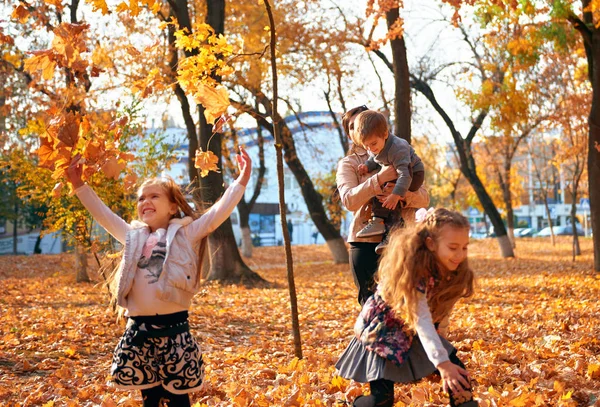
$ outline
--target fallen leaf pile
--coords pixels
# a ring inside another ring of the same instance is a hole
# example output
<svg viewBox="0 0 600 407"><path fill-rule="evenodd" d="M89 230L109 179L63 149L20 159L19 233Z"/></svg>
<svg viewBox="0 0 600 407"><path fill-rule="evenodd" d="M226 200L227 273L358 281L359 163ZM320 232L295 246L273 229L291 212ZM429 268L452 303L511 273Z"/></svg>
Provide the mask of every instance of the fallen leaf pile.
<svg viewBox="0 0 600 407"><path fill-rule="evenodd" d="M471 242L471 264L477 275L477 292L473 298L460 302L452 315L449 340L454 343L473 378L475 394L482 406L600 406L600 274L592 271L592 247L590 239L582 239L583 255L572 263L570 238L562 238L554 248L547 239L518 239L517 259L500 259L496 242L491 239ZM202 345L207 365L205 389L191 395L195 406L335 406L341 400L351 401L369 387L343 379L335 375L334 364L350 339L359 308L349 266L332 264L327 248L323 246L293 246L295 272L304 359L294 359L284 251L282 247L257 248L247 264L273 284L273 288L249 288L206 284L195 298L190 316L192 331ZM124 329L107 307L107 295L100 285L75 283L74 260L72 255L0 256L0 406L140 406L140 393L113 390L107 384L112 351ZM435 377L413 385L396 385L396 406L444 406L448 401Z"/></svg>

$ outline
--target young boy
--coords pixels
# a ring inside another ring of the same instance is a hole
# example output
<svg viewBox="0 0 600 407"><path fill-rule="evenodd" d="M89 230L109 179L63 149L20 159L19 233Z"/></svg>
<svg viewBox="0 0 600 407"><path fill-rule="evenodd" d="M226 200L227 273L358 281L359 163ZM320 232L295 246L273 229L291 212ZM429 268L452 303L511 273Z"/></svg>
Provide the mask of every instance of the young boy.
<svg viewBox="0 0 600 407"><path fill-rule="evenodd" d="M392 166L398 174L398 178L391 194L386 198L384 202L380 202L377 198L373 198L372 209L372 219L362 230L357 233L357 237L366 237L383 234L390 230L392 226L403 224L402 219L392 224L388 224L393 210L395 210L399 202L404 200L407 191L416 192L424 182L424 165L410 144L405 140L389 134L386 117L377 112L368 110L359 114L354 121L353 141L357 144L362 146L372 154L365 164L360 165L358 169L361 175L373 171L379 166ZM387 244L387 234L383 241L376 249L379 254Z"/></svg>

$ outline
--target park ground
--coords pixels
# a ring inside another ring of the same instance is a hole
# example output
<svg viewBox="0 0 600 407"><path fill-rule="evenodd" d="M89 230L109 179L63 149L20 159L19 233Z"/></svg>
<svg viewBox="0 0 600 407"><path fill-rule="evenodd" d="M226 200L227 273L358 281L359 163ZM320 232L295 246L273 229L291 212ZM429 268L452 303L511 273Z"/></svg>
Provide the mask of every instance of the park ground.
<svg viewBox="0 0 600 407"><path fill-rule="evenodd" d="M515 259L501 259L496 241L489 239L473 241L470 248L471 264L477 275L477 290L474 297L460 302L452 316L449 336L474 379L475 394L483 406L600 406L600 274L592 271L592 243L582 238L582 256L572 262L570 238L564 237L552 248L549 239L518 239ZM250 288L206 284L194 300L190 319L193 332L203 348L207 365L204 391L192 394L192 402L199 406L340 406L338 400L351 400L368 387L337 377L333 366L351 337L353 324L359 311L355 289L348 265L332 264L326 246L293 246L293 254L301 331L303 359L294 359L289 300L283 247L258 248L246 263L267 280L274 283L275 288ZM75 283L72 254L0 257L0 406L141 406L139 394L114 390L106 385L113 348L124 329L108 307L106 290L98 284ZM432 378L413 386L396 385L396 406L443 406L448 401L440 390L439 380Z"/></svg>

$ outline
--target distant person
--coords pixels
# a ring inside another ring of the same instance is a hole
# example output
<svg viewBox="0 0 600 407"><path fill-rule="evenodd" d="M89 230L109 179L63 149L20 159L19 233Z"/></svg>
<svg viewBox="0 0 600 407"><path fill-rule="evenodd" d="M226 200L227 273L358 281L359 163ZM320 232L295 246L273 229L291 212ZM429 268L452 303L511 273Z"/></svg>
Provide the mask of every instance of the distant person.
<svg viewBox="0 0 600 407"><path fill-rule="evenodd" d="M350 266L358 292L358 301L361 306L374 291L373 276L376 272L379 258L376 248L382 241L382 234L368 237L357 237L357 232L363 228L371 218L372 198L377 197L380 201L385 199L391 192L393 188L393 182L399 178L394 168L387 166L382 167L379 171L360 175L358 167L369 159L368 151L360 146L353 143L354 122L359 113L369 110L365 105L348 110L342 117L342 127L352 144L346 156L339 160L336 175L337 191L342 204L353 215L348 230L347 242L349 242ZM429 205L429 196L425 188L421 187L417 192L408 191L404 201L393 211L393 215L403 218L405 222L409 224L414 221L414 214L418 208L423 208Z"/></svg>
<svg viewBox="0 0 600 407"><path fill-rule="evenodd" d="M455 348L444 338L449 316L456 302L473 294L473 271L468 267L467 252L469 240L469 224L467 219L457 212L441 208L428 211L421 209L422 215L414 227L394 230L391 234L388 249L383 253L378 274L379 283L375 294L366 301L354 327L354 337L335 365L342 377L370 385L370 395L357 397L352 406L361 407L392 407L394 403L394 383L414 383L436 372L441 376L444 390L450 394L450 406L473 407L479 404L473 400L469 375L463 363L458 359Z"/></svg>
<svg viewBox="0 0 600 407"><path fill-rule="evenodd" d="M289 234L290 239L290 243L294 242L293 241L293 229L294 229L292 221L288 219L287 222L287 227Z"/></svg>
<svg viewBox="0 0 600 407"><path fill-rule="evenodd" d="M364 175L377 169L381 166L390 166L394 168L398 176L391 193L381 202L376 196L372 200L372 217L368 224L357 233L357 237L367 237L379 235L384 235L382 243L375 248L380 253L385 248L387 241L387 233L395 226L403 226L403 218L394 219L390 215L400 202L406 200L407 191L416 192L424 183L424 167L423 163L410 144L406 141L389 133L387 121L383 114L373 111L364 111L358 115L354 121L353 141L364 148L370 153L370 157L365 163L358 166L359 175Z"/></svg>
<svg viewBox="0 0 600 407"><path fill-rule="evenodd" d="M316 227L315 226L312 230L312 231L313 244L316 244L318 239L319 233Z"/></svg>
<svg viewBox="0 0 600 407"><path fill-rule="evenodd" d="M81 178L82 170L78 156L73 159L67 171L67 177L73 186L78 197L99 224L125 246L121 263L110 284L112 298L128 318L127 327L114 352L110 375L112 384L120 389L141 390L144 407L164 406L161 400L167 400L166 406L190 407L189 393L201 389L204 373L204 362L200 348L189 329L188 314L193 296L200 288L200 269L207 236L228 218L242 197L251 174L251 158L242 148L237 158L240 175L227 189L222 198L200 217L194 212L178 185L170 178L163 177L146 180L138 190L137 213L139 220L129 224L110 210Z"/></svg>

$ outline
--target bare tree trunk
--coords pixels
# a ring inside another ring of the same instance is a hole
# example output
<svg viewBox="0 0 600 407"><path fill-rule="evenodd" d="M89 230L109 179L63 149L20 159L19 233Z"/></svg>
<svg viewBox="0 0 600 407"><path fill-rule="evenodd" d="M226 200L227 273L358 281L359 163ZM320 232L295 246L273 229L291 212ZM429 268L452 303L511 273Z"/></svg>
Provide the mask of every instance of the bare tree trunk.
<svg viewBox="0 0 600 407"><path fill-rule="evenodd" d="M250 200L246 202L244 195L238 205L238 210L240 217L240 229L242 237L242 241L241 248L243 256L248 258L252 257L253 242L251 235L251 230L249 226L249 216L255 203L259 196L262 188L266 171L264 155L264 138L262 135L262 128L257 120L257 144L259 149L258 154L259 161L258 174L254 186L253 194ZM237 140L237 133L231 132L235 142Z"/></svg>
<svg viewBox="0 0 600 407"><path fill-rule="evenodd" d="M290 300L295 356L299 359L303 358L302 352L298 313L296 293L293 269L293 261L289 231L287 226L284 183L282 141L279 129L279 116L277 112L278 90L276 60L276 28L269 0L264 0L266 10L269 16L271 61L273 88L273 100L272 109L273 125L277 162L278 184L280 215L280 219L282 228L286 258L288 285L290 296Z"/></svg>
<svg viewBox="0 0 600 407"><path fill-rule="evenodd" d="M349 146L348 138L344 135L343 131L336 114L333 110L330 94L331 94L331 90L329 87L328 91L324 91L324 95L327 103L330 114L334 123L334 126L337 130L341 145L345 156L348 152Z"/></svg>
<svg viewBox="0 0 600 407"><path fill-rule="evenodd" d="M394 110L394 131L397 136L411 143L411 105L410 100L411 96L409 71L406 52L406 45L403 37L391 39L390 44L392 52L395 91ZM388 29L399 19L399 8L397 7L386 12L386 17Z"/></svg>
<svg viewBox="0 0 600 407"><path fill-rule="evenodd" d="M553 226L550 208L548 203L547 194L545 194L544 199L544 206L545 204L546 213L550 229L551 237L551 242L552 246L555 246L556 242L555 236L553 230Z"/></svg>
<svg viewBox="0 0 600 407"><path fill-rule="evenodd" d="M573 262L577 256L581 255L581 250L577 232L576 217L576 213L577 209L576 204L576 192L572 194L571 213L572 232L573 236Z"/></svg>
<svg viewBox="0 0 600 407"><path fill-rule="evenodd" d="M486 117L488 112L484 111L480 112L473 124L466 138L463 138L454 125L453 121L439 104L432 90L428 84L413 76L412 87L420 92L427 98L434 108L440 115L448 127L453 138L459 158L461 172L470 183L480 202L485 212L489 218L494 228L496 234L502 257L514 257L514 251L510 242L507 236L506 228L503 222L500 214L488 192L477 174L476 164L473 156L471 144L473 139Z"/></svg>
<svg viewBox="0 0 600 407"><path fill-rule="evenodd" d="M247 226L243 226L240 228L241 232L241 246L242 256L249 258L251 258L253 250L253 245L251 233L251 229Z"/></svg>
<svg viewBox="0 0 600 407"><path fill-rule="evenodd" d="M569 20L582 36L587 58L589 79L592 86L592 103L589 120L588 158L587 156L589 187L590 210L594 252L594 270L600 273L600 181L600 135L600 30L596 27L590 7L591 0L582 0L582 10L588 10L583 13L583 21L574 15L569 16Z"/></svg>
<svg viewBox="0 0 600 407"><path fill-rule="evenodd" d="M267 111L267 114L272 117L273 121L277 120L281 129L281 135L284 151L284 158L287 165L294 175L301 189L302 194L312 220L320 233L328 243L329 248L340 243L328 242L338 240L343 243L344 241L339 231L328 218L324 208L322 195L315 189L314 185L302 163L299 159L291 131L279 114L272 111L272 101L263 93L259 91L256 96ZM260 122L262 126L273 133L273 126L258 112L249 106L239 103L235 103L239 108L250 114ZM348 263L349 259L347 250L345 254L336 251L331 253L335 263Z"/></svg>
<svg viewBox="0 0 600 407"><path fill-rule="evenodd" d="M90 280L87 272L88 268L88 263L87 254L86 250L82 247L80 243L76 242L75 245L75 252L76 274L76 282L90 282Z"/></svg>
<svg viewBox="0 0 600 407"><path fill-rule="evenodd" d="M16 185L15 187L14 194L13 193L14 205L14 209L13 232L13 254L16 255L18 250L18 229L19 207L19 201L17 197L16 189Z"/></svg>
<svg viewBox="0 0 600 407"><path fill-rule="evenodd" d="M188 154L188 169L191 182L200 186L200 195L204 204L212 204L224 193L222 173L211 172L207 177L198 180L197 171L194 167L195 152L199 145L212 151L219 159L218 165L221 166L221 134L216 134L208 147L208 141L212 134L212 125L208 124L204 116L204 108L199 105L199 132L197 133L194 125L186 95L178 84L175 84L175 92L181 105L187 132L189 145ZM208 251L210 255L210 271L205 275L207 279L225 282L251 284L264 281L259 275L255 273L243 262L236 244L231 223L229 219L208 236ZM225 8L225 0L207 0L207 10L206 21L214 30L216 34L223 34L224 30ZM171 5L171 14L176 17L180 26L192 32L188 0L175 0ZM178 59L177 53L174 49L170 55L170 64L172 72L176 72ZM174 44L173 33L169 31L169 44ZM188 55L193 55L198 51L192 51Z"/></svg>

